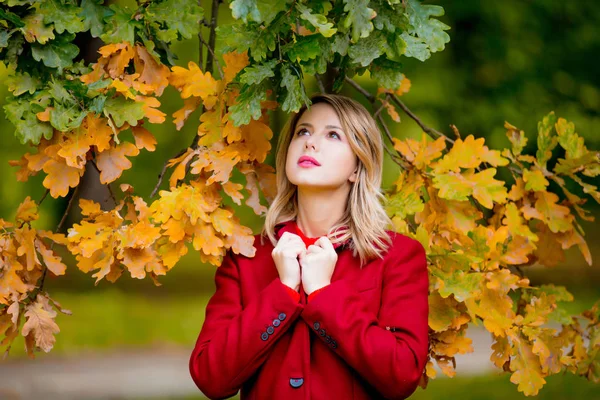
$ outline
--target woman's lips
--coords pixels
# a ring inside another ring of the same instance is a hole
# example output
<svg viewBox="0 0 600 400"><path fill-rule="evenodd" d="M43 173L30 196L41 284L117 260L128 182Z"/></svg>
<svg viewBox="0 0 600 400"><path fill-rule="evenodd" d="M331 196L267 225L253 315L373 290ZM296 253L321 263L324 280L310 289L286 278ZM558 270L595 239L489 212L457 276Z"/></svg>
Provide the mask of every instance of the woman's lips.
<svg viewBox="0 0 600 400"><path fill-rule="evenodd" d="M303 161L299 163L298 164L298 165L304 168L318 167L319 166L310 161Z"/></svg>

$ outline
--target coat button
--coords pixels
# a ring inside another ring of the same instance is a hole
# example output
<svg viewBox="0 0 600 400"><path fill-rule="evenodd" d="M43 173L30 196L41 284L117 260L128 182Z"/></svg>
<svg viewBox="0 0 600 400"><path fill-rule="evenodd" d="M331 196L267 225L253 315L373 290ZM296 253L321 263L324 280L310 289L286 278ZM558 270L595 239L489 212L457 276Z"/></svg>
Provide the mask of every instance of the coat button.
<svg viewBox="0 0 600 400"><path fill-rule="evenodd" d="M290 378L290 385L295 388L299 388L303 383L304 382L303 378Z"/></svg>
<svg viewBox="0 0 600 400"><path fill-rule="evenodd" d="M334 349L338 348L337 347L337 342L334 340L332 340L331 343L331 347Z"/></svg>
<svg viewBox="0 0 600 400"><path fill-rule="evenodd" d="M323 337L326 335L326 331L323 327L319 332L319 335Z"/></svg>
<svg viewBox="0 0 600 400"><path fill-rule="evenodd" d="M313 325L314 330L317 330L318 331L320 327L320 323L319 322L315 322Z"/></svg>
<svg viewBox="0 0 600 400"><path fill-rule="evenodd" d="M329 344L330 342L331 344L331 337L328 335L326 335L325 338L325 342Z"/></svg>
<svg viewBox="0 0 600 400"><path fill-rule="evenodd" d="M286 314L284 313L280 313L278 317L279 320L281 321L285 320L286 316Z"/></svg>
<svg viewBox="0 0 600 400"><path fill-rule="evenodd" d="M278 319L274 319L272 323L273 326L278 327L281 323L282 322Z"/></svg>
<svg viewBox="0 0 600 400"><path fill-rule="evenodd" d="M263 332L261 335L261 339L264 341L265 341L269 338L269 334L267 332Z"/></svg>
<svg viewBox="0 0 600 400"><path fill-rule="evenodd" d="M273 326L269 326L266 331L267 331L268 334L271 335L273 334L275 329L274 328Z"/></svg>

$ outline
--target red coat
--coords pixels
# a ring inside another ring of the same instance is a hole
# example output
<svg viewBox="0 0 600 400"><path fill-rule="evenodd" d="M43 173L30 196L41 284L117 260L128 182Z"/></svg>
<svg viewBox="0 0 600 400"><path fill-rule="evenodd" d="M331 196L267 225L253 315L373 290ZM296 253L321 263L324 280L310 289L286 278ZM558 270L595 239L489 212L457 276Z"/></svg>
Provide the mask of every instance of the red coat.
<svg viewBox="0 0 600 400"><path fill-rule="evenodd" d="M301 286L299 303L294 301L279 278L271 253L273 246L266 237L262 246L259 235L255 236L256 255L252 258L228 252L215 274L216 291L206 307L206 317L189 361L190 374L198 387L210 399L232 397L241 389L240 399L313 399L404 399L414 392L425 367L428 349L428 275L424 248L419 242L404 235L388 231L394 243L383 259L374 260L361 269L347 244L335 246L338 260L330 283L309 302ZM277 226L276 233L278 238L286 231L293 231L293 220Z"/></svg>

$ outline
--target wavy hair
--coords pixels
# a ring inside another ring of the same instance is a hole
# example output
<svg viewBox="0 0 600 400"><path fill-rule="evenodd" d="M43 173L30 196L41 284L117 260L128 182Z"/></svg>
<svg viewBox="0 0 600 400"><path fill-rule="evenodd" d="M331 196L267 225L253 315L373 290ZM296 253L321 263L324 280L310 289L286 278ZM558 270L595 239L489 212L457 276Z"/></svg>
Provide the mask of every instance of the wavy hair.
<svg viewBox="0 0 600 400"><path fill-rule="evenodd" d="M354 257L359 256L361 268L368 262L378 257L382 258L388 248L385 243L391 246L392 240L385 231L392 223L385 211L383 204L385 198L381 190L383 159L383 145L381 133L375 121L367 109L357 101L345 96L334 94L318 94L311 97L312 104L326 103L333 107L347 136L349 144L353 152L358 158L358 175L350 190L342 218L329 229L327 236L333 244L348 241L349 246L353 251ZM285 167L289 146L298 121L307 108L304 104L299 111L291 115L284 126L278 140L276 152L276 177L277 193L268 209L264 226L261 233L261 240L266 235L275 247L276 245L275 227L280 223L297 218L298 212L297 186L290 182L285 173Z"/></svg>

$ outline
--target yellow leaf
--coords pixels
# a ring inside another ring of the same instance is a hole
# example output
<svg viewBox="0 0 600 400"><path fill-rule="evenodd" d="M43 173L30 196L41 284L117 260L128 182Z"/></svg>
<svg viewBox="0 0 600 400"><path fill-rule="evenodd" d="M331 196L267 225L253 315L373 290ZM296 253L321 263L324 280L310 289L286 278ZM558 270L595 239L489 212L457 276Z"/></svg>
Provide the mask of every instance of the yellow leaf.
<svg viewBox="0 0 600 400"><path fill-rule="evenodd" d="M460 138L455 141L453 146L447 154L440 160L434 163L432 166L437 174L444 173L448 171L460 172L460 168L477 168L482 162L486 162L494 166L503 166L508 164L509 160L502 157L498 151L494 150L490 150L484 144L485 138L475 139L473 135L468 135L463 142Z"/></svg>
<svg viewBox="0 0 600 400"><path fill-rule="evenodd" d="M220 208L211 213L211 220L214 227L216 231L222 234L230 236L233 234L234 225L231 219L233 213L229 210Z"/></svg>
<svg viewBox="0 0 600 400"><path fill-rule="evenodd" d="M60 257L55 254L52 250L48 249L42 241L36 238L35 242L35 246L38 251L42 256L44 263L48 269L55 275L64 275L66 270L66 265L62 261Z"/></svg>
<svg viewBox="0 0 600 400"><path fill-rule="evenodd" d="M545 178L541 170L537 168L533 170L525 169L523 171L523 180L525 183L525 190L541 191L545 191L548 185L549 185L549 181Z"/></svg>
<svg viewBox="0 0 600 400"><path fill-rule="evenodd" d="M394 149L398 151L410 162L420 169L425 169L425 167L430 165L432 161L437 159L442 156L442 152L446 147L445 138L441 137L434 141L431 141L423 131L422 133L420 142L410 138L403 141L396 138L392 138L394 145Z"/></svg>
<svg viewBox="0 0 600 400"><path fill-rule="evenodd" d="M52 349L55 342L54 334L59 333L60 329L53 319L56 317L56 311L52 309L48 302L48 298L42 295L38 294L35 302L27 306L25 313L26 321L22 329L22 335L26 337L32 334L36 345L44 351L48 352Z"/></svg>
<svg viewBox="0 0 600 400"><path fill-rule="evenodd" d="M243 200L243 196L239 191L245 187L242 184L236 183L229 181L226 182L222 184L223 189L227 195L231 197L234 202L238 205L241 205L241 200Z"/></svg>
<svg viewBox="0 0 600 400"><path fill-rule="evenodd" d="M203 73L195 63L191 61L188 64L188 69L177 66L172 66L172 72L169 78L170 83L181 92L181 97L185 99L191 96L200 97L205 101L217 94L218 85L216 80L212 77L210 72Z"/></svg>
<svg viewBox="0 0 600 400"><path fill-rule="evenodd" d="M19 206L17 210L15 219L17 223L24 223L32 221L37 220L39 216L38 213L38 204L29 197L31 196L27 196Z"/></svg>
<svg viewBox="0 0 600 400"><path fill-rule="evenodd" d="M194 248L199 251L201 250L204 254L217 256L221 255L224 244L223 240L217 236L215 230L211 224L200 223L195 225L193 244Z"/></svg>
<svg viewBox="0 0 600 400"><path fill-rule="evenodd" d="M518 390L522 392L527 396L533 396L538 394L539 390L546 383L541 370L539 359L532 351L531 346L524 338L517 334L511 334L511 338L513 342L512 353L513 356L510 362L510 368L513 372L510 379L511 383L518 384Z"/></svg>
<svg viewBox="0 0 600 400"><path fill-rule="evenodd" d="M156 108L160 106L159 100L154 97L149 97L138 95L135 98L136 102L140 102L143 103L143 108L145 115L148 119L149 122L159 124L165 121L166 114L158 109Z"/></svg>
<svg viewBox="0 0 600 400"><path fill-rule="evenodd" d="M230 52L223 54L223 59L225 63L225 67L223 68L224 76L224 84L226 84L233 80L237 74L239 72L245 68L249 64L249 60L247 50L241 53L234 52Z"/></svg>

